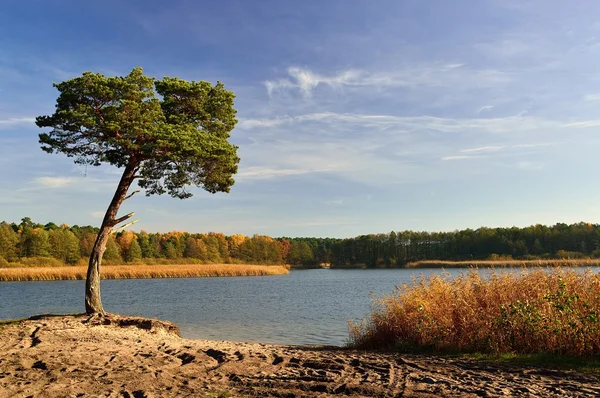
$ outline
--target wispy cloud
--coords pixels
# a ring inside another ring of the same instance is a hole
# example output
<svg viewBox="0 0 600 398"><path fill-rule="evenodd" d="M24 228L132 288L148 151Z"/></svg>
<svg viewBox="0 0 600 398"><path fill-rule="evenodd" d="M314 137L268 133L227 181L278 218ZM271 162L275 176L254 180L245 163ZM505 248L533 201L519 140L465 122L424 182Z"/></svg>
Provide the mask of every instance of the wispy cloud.
<svg viewBox="0 0 600 398"><path fill-rule="evenodd" d="M483 106L478 109L477 112L479 114L484 111L489 110L495 107L492 105L485 105L487 106Z"/></svg>
<svg viewBox="0 0 600 398"><path fill-rule="evenodd" d="M456 155L441 157L445 161L462 160L487 157L499 152L505 152L509 150L514 154L525 153L518 150L552 146L556 143L548 143L544 142L542 143L517 144L511 145L494 145L463 149L458 152L462 154L470 154L468 155ZM539 163L527 162L522 162L518 164L520 168L536 168ZM475 154L477 155L470 155Z"/></svg>
<svg viewBox="0 0 600 398"><path fill-rule="evenodd" d="M542 142L540 143L516 144L511 147L515 148L528 148L545 147L554 146L560 144L557 142Z"/></svg>
<svg viewBox="0 0 600 398"><path fill-rule="evenodd" d="M517 163L517 167L521 169L528 170L540 170L544 168L544 163L540 162L530 161L522 161Z"/></svg>
<svg viewBox="0 0 600 398"><path fill-rule="evenodd" d="M37 177L34 181L37 185L46 188L60 188L71 185L75 182L75 178L71 177Z"/></svg>
<svg viewBox="0 0 600 398"><path fill-rule="evenodd" d="M563 127L585 128L594 127L599 127L600 125L600 120L589 120L585 121L575 122L572 123L564 124Z"/></svg>
<svg viewBox="0 0 600 398"><path fill-rule="evenodd" d="M38 193L52 189L52 190L60 188L62 192L68 192L71 194L76 192L79 194L99 193L112 192L116 185L116 181L112 179L94 177L70 176L40 176L29 180L18 189L18 193L29 194Z"/></svg>
<svg viewBox="0 0 600 398"><path fill-rule="evenodd" d="M586 95L583 97L584 101L599 101L600 99L600 93L596 93L594 94L590 94Z"/></svg>
<svg viewBox="0 0 600 398"><path fill-rule="evenodd" d="M448 64L442 67L441 70L444 71L450 70L464 66L464 64L462 63L455 63L453 64Z"/></svg>
<svg viewBox="0 0 600 398"><path fill-rule="evenodd" d="M474 159L479 157L477 156L458 155L454 156L446 156L441 158L441 160L446 161L454 161L461 160Z"/></svg>
<svg viewBox="0 0 600 398"><path fill-rule="evenodd" d="M0 119L0 129L17 125L24 124L34 124L35 122L35 118L31 117L11 117L13 118Z"/></svg>
<svg viewBox="0 0 600 398"><path fill-rule="evenodd" d="M284 176L290 176L324 172L333 170L333 168L311 169L305 169L299 168L295 169L287 168L273 168L258 166L253 166L244 169L237 173L237 177L240 181L254 179L266 179Z"/></svg>
<svg viewBox="0 0 600 398"><path fill-rule="evenodd" d="M376 187L391 183L402 184L407 182L445 180L457 175L457 168L463 169L460 175L473 173L482 174L507 164L506 159L541 154L533 148L553 145L570 132L563 126L564 122L532 116L495 118L468 118L425 116L398 116L390 114L376 114L316 112L293 115L283 115L275 118L243 119L238 126L253 140L242 149L241 157L252 168L240 169L239 179L272 179L295 175L304 175L326 173L326 177ZM440 161L456 163L451 167L439 168ZM478 168L471 168L472 162L477 162Z"/></svg>
<svg viewBox="0 0 600 398"><path fill-rule="evenodd" d="M289 78L282 79L274 81L266 81L265 85L270 96L272 95L274 91L292 88L296 88L300 90L302 94L308 97L311 95L312 90L320 84L331 86L331 87L347 85L361 85L365 84L365 78L362 72L355 70L349 70L341 72L336 75L326 76L315 73L309 70L296 67L291 67L287 70Z"/></svg>
<svg viewBox="0 0 600 398"><path fill-rule="evenodd" d="M326 112L319 112L293 116L287 116L271 119L250 119L242 120L238 125L240 129L249 129L257 127L275 127L292 124L317 121L324 122L346 123L356 125L393 125L407 129L426 129L447 132L460 132L466 129L476 129L485 132L497 133L520 130L529 130L560 125L559 123L549 120L535 117L515 116L500 118L449 118L430 116L403 116L368 114L361 114Z"/></svg>
<svg viewBox="0 0 600 398"><path fill-rule="evenodd" d="M327 75L315 72L307 68L291 67L287 69L287 77L274 80L268 80L264 82L269 96L288 90L297 90L306 98L311 97L312 93L319 85L328 86L333 88L346 86L353 87L396 88L405 87L414 88L422 86L432 87L437 86L487 87L508 83L514 79L511 75L499 70L492 69L466 70L461 62L453 64L433 64L380 72L376 72L354 69L343 70L335 74Z"/></svg>
<svg viewBox="0 0 600 398"><path fill-rule="evenodd" d="M485 147L470 148L461 150L460 152L464 153L485 152L489 152L502 150L505 146L483 146Z"/></svg>
<svg viewBox="0 0 600 398"><path fill-rule="evenodd" d="M245 119L247 120L241 119L237 126L237 129L244 129L263 128L274 127L278 126L283 123L287 122L287 120L283 120L279 118L275 118L273 119Z"/></svg>

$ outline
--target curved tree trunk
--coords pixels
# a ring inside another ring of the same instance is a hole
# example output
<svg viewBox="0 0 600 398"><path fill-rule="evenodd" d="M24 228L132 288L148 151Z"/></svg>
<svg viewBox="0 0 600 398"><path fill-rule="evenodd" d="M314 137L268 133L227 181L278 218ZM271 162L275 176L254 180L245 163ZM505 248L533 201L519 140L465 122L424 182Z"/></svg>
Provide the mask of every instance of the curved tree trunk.
<svg viewBox="0 0 600 398"><path fill-rule="evenodd" d="M117 213L123 201L125 200L128 190L135 178L135 173L137 169L137 163L130 161L124 171L112 200L106 212L90 256L86 279L85 300L86 313L90 315L96 313L105 314L101 301L100 288L100 268L103 255L109 238L113 228L116 224L128 218L128 216L121 219L116 219Z"/></svg>

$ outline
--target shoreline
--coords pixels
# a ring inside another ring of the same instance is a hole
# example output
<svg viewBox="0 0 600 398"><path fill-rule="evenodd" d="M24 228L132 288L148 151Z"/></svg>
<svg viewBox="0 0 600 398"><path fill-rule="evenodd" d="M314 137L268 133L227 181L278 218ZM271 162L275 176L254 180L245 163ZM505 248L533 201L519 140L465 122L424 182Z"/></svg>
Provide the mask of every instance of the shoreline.
<svg viewBox="0 0 600 398"><path fill-rule="evenodd" d="M363 351L346 348L315 346L297 346L184 339L178 336L176 326L171 323L143 318L108 315L106 319L71 316L43 316L0 324L0 396L38 396L42 397L69 396L151 397L162 396L265 396L308 397L344 395L389 397L402 395L420 397L445 396L518 396L587 396L600 395L600 375L528 366L509 366L473 360L429 355Z"/></svg>
<svg viewBox="0 0 600 398"><path fill-rule="evenodd" d="M515 268L534 268L538 267L551 268L595 267L600 265L600 259L566 259L562 260L487 260L453 261L429 260L421 261L400 266L387 266L367 267L363 264L340 266L325 266L303 267L291 265L220 264L150 264L103 265L100 276L102 280L115 279L156 279L179 278L223 277L246 276L263 276L284 275L292 271L297 271L319 269L344 270L373 270L396 269L415 270L430 269ZM52 281L57 280L85 280L87 272L87 265L63 266L20 266L0 267L0 282Z"/></svg>
<svg viewBox="0 0 600 398"><path fill-rule="evenodd" d="M364 264L345 265L343 266L333 265L329 268L338 270L369 269L377 270L380 269L407 269L411 270L424 269L447 269L492 268L524 268L547 267L581 267L600 266L600 259L547 259L525 260L473 260L457 261L435 260L423 260L412 262L402 265L379 265L372 267L368 267Z"/></svg>

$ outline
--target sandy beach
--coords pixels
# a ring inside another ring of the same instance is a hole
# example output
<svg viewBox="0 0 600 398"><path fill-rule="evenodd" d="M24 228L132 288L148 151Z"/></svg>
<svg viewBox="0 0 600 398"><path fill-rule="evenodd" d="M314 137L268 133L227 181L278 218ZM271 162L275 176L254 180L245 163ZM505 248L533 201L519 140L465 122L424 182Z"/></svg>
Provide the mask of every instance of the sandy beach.
<svg viewBox="0 0 600 398"><path fill-rule="evenodd" d="M259 397L320 397L340 395L360 397L517 396L543 397L600 396L600 375L536 368L506 366L461 359L452 359L426 355L413 355L357 351L333 347L307 347L181 339L175 324L154 320L110 315L105 319L76 316L43 317L0 326L0 397L166 397L177 396L208 397L254 396Z"/></svg>

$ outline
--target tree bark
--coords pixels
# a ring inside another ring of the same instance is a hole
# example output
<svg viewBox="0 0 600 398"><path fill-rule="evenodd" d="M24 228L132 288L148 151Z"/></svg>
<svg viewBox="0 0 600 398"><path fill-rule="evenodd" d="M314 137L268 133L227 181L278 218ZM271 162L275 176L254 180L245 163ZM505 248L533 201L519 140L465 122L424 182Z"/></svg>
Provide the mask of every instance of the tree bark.
<svg viewBox="0 0 600 398"><path fill-rule="evenodd" d="M125 168L114 195L110 204L106 212L90 256L86 280L85 299L85 306L87 315L98 314L105 314L101 301L100 286L100 268L106 245L114 227L117 213L131 185L134 180L138 164L131 160Z"/></svg>

